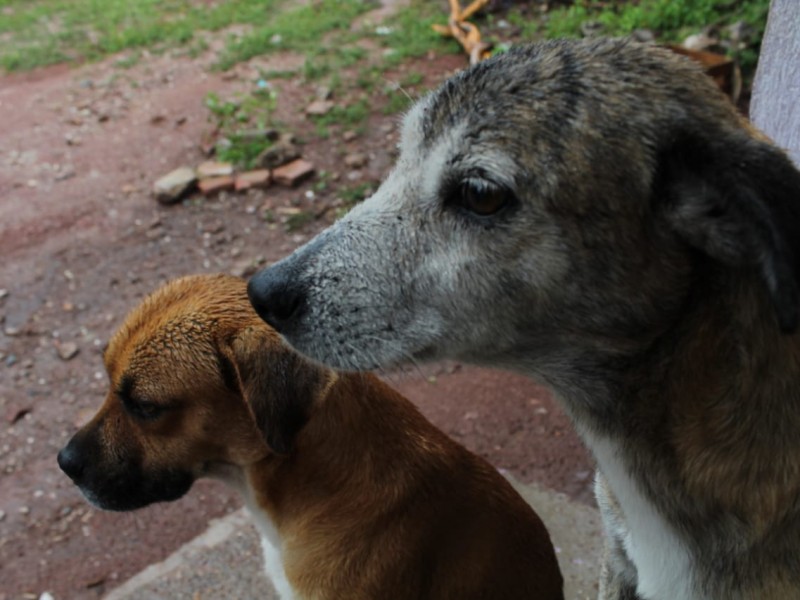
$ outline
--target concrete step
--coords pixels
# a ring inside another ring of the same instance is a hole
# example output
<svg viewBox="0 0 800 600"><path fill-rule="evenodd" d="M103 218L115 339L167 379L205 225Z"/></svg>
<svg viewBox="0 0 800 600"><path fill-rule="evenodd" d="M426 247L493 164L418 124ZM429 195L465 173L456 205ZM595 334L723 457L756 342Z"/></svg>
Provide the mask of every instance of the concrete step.
<svg viewBox="0 0 800 600"><path fill-rule="evenodd" d="M279 600L272 586L263 572L260 543L246 511L242 509L232 514L211 522L207 531L186 544L161 563L150 566L105 596L108 600ZM569 600L594 600L597 596L597 580L602 539L600 518L596 509L570 501L566 496L538 488L534 485L524 485L512 480L514 487L537 511L550 531L565 580L565 597Z"/></svg>
<svg viewBox="0 0 800 600"><path fill-rule="evenodd" d="M598 580L600 569L600 558L603 545L603 535L601 519L597 509L571 501L567 496L540 488L534 484L525 485L508 478L518 492L536 511L547 527L554 545L565 582L565 600L596 600L598 596Z"/></svg>

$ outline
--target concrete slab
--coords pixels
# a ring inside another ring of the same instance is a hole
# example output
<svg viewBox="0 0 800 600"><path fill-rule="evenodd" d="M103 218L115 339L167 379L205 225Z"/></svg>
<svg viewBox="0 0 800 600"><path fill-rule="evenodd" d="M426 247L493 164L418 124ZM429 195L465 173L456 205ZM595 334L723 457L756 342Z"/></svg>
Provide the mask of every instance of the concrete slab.
<svg viewBox="0 0 800 600"><path fill-rule="evenodd" d="M535 485L523 485L508 477L514 487L536 511L547 527L554 545L565 582L565 600L596 600L598 596L599 561L603 545L603 535L601 519L597 509L570 501L565 495L542 489Z"/></svg>
<svg viewBox="0 0 800 600"><path fill-rule="evenodd" d="M183 546L164 561L150 566L104 596L108 600L280 600L263 571L260 541L245 509L241 509L223 518L212 521L207 531Z"/></svg>
<svg viewBox="0 0 800 600"><path fill-rule="evenodd" d="M149 567L106 595L106 600L279 600L271 584L263 573L260 542L245 510L242 509L226 517L212 522L207 531L185 545L164 561ZM548 527L555 546L565 580L565 596L567 600L594 600L597 596L597 580L602 539L601 523L598 512L593 508L572 502L566 496L541 489L534 485L523 485L511 480L514 487L535 509Z"/></svg>

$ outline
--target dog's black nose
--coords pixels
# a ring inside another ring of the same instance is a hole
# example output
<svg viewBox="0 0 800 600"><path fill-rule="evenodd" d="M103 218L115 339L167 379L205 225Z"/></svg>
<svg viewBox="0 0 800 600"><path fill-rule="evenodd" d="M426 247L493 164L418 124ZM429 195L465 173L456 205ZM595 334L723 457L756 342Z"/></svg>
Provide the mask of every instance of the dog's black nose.
<svg viewBox="0 0 800 600"><path fill-rule="evenodd" d="M261 271L251 278L248 284L248 296L252 305L260 317L279 332L285 332L290 326L293 320L297 319L305 310L306 302L306 295L304 289L296 280L294 276L294 269L283 260L273 266Z"/></svg>
<svg viewBox="0 0 800 600"><path fill-rule="evenodd" d="M57 456L57 462L62 471L70 477L74 482L78 483L81 479L84 472L85 463L81 459L79 454L75 448L73 443L71 442L61 450Z"/></svg>

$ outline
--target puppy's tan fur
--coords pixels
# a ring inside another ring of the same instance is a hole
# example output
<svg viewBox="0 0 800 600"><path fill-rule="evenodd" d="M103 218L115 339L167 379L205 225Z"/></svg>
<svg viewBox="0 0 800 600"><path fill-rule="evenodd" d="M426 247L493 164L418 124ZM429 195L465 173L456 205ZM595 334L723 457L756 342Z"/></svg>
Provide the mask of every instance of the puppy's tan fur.
<svg viewBox="0 0 800 600"><path fill-rule="evenodd" d="M410 403L371 374L336 374L297 355L251 309L242 280L226 276L197 276L176 280L154 293L129 315L104 354L112 388L102 408L61 453L58 460L91 501L102 507L123 510L182 496L198 476L218 477L240 489L263 537L267 566L283 598L371 600L400 599L561 599L562 580L550 540L540 519L493 468L434 428Z"/></svg>

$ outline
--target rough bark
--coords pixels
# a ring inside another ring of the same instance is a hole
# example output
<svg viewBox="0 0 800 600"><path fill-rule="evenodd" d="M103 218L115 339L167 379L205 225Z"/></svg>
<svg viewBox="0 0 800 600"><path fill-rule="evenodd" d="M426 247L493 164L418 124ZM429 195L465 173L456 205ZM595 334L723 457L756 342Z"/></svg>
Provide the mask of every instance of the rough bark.
<svg viewBox="0 0 800 600"><path fill-rule="evenodd" d="M796 164L800 166L800 0L772 0L766 31L763 41L755 79L750 112L752 121L780 146L787 150Z"/></svg>

